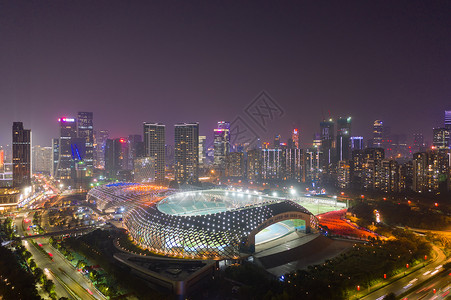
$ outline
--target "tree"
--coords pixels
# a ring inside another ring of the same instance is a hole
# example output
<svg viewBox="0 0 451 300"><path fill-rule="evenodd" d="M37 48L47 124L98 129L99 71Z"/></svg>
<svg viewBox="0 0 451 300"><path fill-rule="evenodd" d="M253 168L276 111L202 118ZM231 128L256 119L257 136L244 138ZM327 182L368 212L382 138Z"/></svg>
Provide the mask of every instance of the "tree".
<svg viewBox="0 0 451 300"><path fill-rule="evenodd" d="M43 271L41 268L36 268L34 271L34 276L37 282L40 282L42 285L44 282L44 277L45 279Z"/></svg>
<svg viewBox="0 0 451 300"><path fill-rule="evenodd" d="M34 260L32 259L30 259L29 265L31 270L34 271L37 267L37 266Z"/></svg>

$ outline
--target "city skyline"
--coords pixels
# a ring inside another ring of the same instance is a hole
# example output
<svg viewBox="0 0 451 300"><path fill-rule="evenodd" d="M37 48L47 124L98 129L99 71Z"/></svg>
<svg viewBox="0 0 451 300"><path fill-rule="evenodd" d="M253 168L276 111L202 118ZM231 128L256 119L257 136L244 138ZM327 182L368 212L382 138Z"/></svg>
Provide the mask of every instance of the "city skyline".
<svg viewBox="0 0 451 300"><path fill-rule="evenodd" d="M0 145L10 143L7 129L11 122L25 120L34 133L34 144L48 145L57 132L55 121L60 115L75 116L76 111L93 111L97 129L109 129L113 137L141 133L141 122L160 122L168 125L183 122L198 122L202 124L200 134L208 136L218 120L235 120L262 90L267 91L284 111L284 118L277 121L276 132L268 132L268 138L278 133L287 136L292 128L299 128L302 144L320 130L317 123L331 114L335 118L352 115L354 134L368 137L374 120L382 120L399 133L422 133L431 142L433 127L442 127L443 111L449 109L450 85L449 13L450 3L438 1L427 5L420 2L337 3L324 6L317 3L288 3L283 6L267 3L228 4L220 7L209 3L176 7L137 1L129 5L116 1L89 3L76 2L50 3L44 1L37 3L4 3L1 14L3 42L9 45L0 49L3 67L0 71L0 95L3 107L0 113ZM83 22L79 22L79 13L84 15ZM168 141L174 140L169 132ZM228 22L232 15L235 22Z"/></svg>

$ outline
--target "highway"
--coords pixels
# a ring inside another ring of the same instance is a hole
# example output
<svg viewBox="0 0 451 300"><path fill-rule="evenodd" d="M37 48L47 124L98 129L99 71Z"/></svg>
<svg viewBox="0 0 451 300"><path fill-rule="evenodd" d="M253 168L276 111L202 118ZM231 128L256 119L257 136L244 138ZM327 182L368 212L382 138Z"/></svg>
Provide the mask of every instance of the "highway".
<svg viewBox="0 0 451 300"><path fill-rule="evenodd" d="M40 243L45 251L52 254L52 258L35 247L30 241L23 241L23 242L27 249L32 254L37 266L44 270L46 269L50 272L46 272L47 276L53 280L55 284L55 291L59 297L66 297L70 299L107 299L98 291L97 291L89 280L79 272L55 249L49 244L47 238L37 238L35 243ZM24 217L22 213L16 217L15 223L17 227L17 231L20 236L25 234L22 228L22 222Z"/></svg>
<svg viewBox="0 0 451 300"><path fill-rule="evenodd" d="M397 280L392 283L361 298L362 299L375 300L382 300L384 296L390 293L393 293L398 296L414 288L432 276L438 273L433 273L437 270L440 270L442 265L446 263L446 257L444 253L436 246L432 246L437 255L436 259L433 262L402 278Z"/></svg>
<svg viewBox="0 0 451 300"><path fill-rule="evenodd" d="M412 300L443 299L447 299L451 298L451 274L448 270L448 272L442 272L431 281L427 282L424 286L414 289L409 294L402 298L406 300Z"/></svg>

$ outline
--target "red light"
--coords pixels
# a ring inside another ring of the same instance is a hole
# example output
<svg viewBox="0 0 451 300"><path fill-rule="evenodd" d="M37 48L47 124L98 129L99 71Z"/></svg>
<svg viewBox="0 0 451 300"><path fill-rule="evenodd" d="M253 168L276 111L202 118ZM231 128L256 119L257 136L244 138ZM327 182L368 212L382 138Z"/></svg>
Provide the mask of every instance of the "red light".
<svg viewBox="0 0 451 300"><path fill-rule="evenodd" d="M125 139L121 138L120 141L120 143L125 143L126 142Z"/></svg>
<svg viewBox="0 0 451 300"><path fill-rule="evenodd" d="M385 275L384 273L384 279L388 278L387 277L386 273Z"/></svg>
<svg viewBox="0 0 451 300"><path fill-rule="evenodd" d="M360 286L357 286L357 291L360 291Z"/></svg>
<svg viewBox="0 0 451 300"><path fill-rule="evenodd" d="M53 257L53 254L49 252L48 255L51 257Z"/></svg>

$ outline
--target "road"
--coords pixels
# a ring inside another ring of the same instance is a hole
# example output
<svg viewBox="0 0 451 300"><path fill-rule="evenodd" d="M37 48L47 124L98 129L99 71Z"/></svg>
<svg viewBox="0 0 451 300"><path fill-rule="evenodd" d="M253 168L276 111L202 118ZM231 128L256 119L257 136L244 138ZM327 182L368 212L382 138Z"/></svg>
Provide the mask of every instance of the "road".
<svg viewBox="0 0 451 300"><path fill-rule="evenodd" d="M376 291L369 294L361 299L375 300L373 299L381 300L386 295L390 293L395 293L395 295L399 295L417 286L424 281L434 275L433 273L437 268L445 263L446 259L445 254L438 247L434 246L432 247L437 254L436 259L431 263L422 268Z"/></svg>
<svg viewBox="0 0 451 300"><path fill-rule="evenodd" d="M414 300L418 300L423 299L421 300L432 299L447 299L451 298L451 276L449 272L442 272L440 275L436 276L433 280L418 288L412 290L412 292L405 296L403 299Z"/></svg>
<svg viewBox="0 0 451 300"><path fill-rule="evenodd" d="M52 258L35 247L31 242L23 241L27 249L32 255L38 267L50 270L47 274L55 283L55 291L59 297L66 297L70 299L106 299L102 294L95 289L90 281L73 267L60 253L49 244L47 238L37 238L35 243L40 243L45 251L52 254ZM24 235L22 228L23 215L19 214L16 218L16 222L17 230L19 235Z"/></svg>

